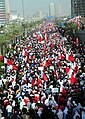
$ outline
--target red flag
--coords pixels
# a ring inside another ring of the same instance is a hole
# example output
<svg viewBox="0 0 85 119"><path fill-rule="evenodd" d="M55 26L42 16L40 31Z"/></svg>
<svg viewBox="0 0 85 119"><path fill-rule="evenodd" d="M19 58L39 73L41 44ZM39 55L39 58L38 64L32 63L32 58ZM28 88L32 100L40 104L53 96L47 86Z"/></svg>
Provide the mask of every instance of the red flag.
<svg viewBox="0 0 85 119"><path fill-rule="evenodd" d="M57 35L54 33L53 36L55 39Z"/></svg>
<svg viewBox="0 0 85 119"><path fill-rule="evenodd" d="M37 38L38 36L38 35L34 33L33 36L33 38Z"/></svg>
<svg viewBox="0 0 85 119"><path fill-rule="evenodd" d="M10 101L5 99L4 102L5 108L8 104L9 102Z"/></svg>
<svg viewBox="0 0 85 119"><path fill-rule="evenodd" d="M35 79L32 79L32 86L36 85L35 84Z"/></svg>
<svg viewBox="0 0 85 119"><path fill-rule="evenodd" d="M29 56L29 59L34 59L35 57L36 56L33 55Z"/></svg>
<svg viewBox="0 0 85 119"><path fill-rule="evenodd" d="M14 78L12 78L10 82L12 82L10 83L14 82Z"/></svg>
<svg viewBox="0 0 85 119"><path fill-rule="evenodd" d="M38 40L40 42L44 39L40 36Z"/></svg>
<svg viewBox="0 0 85 119"><path fill-rule="evenodd" d="M12 69L14 70L18 70L18 66L14 65L12 65Z"/></svg>
<svg viewBox="0 0 85 119"><path fill-rule="evenodd" d="M54 75L56 75L56 70L54 70Z"/></svg>
<svg viewBox="0 0 85 119"><path fill-rule="evenodd" d="M47 74L43 74L43 77L44 81L47 81L48 79L46 75Z"/></svg>
<svg viewBox="0 0 85 119"><path fill-rule="evenodd" d="M44 51L46 51L46 44L44 44Z"/></svg>
<svg viewBox="0 0 85 119"><path fill-rule="evenodd" d="M76 64L75 70L78 71L78 65Z"/></svg>
<svg viewBox="0 0 85 119"><path fill-rule="evenodd" d="M29 50L33 47L30 46L28 46L28 50Z"/></svg>
<svg viewBox="0 0 85 119"><path fill-rule="evenodd" d="M38 80L37 84L40 85L42 82L40 78L38 78Z"/></svg>
<svg viewBox="0 0 85 119"><path fill-rule="evenodd" d="M58 67L59 69L61 65L59 61L58 63Z"/></svg>
<svg viewBox="0 0 85 119"><path fill-rule="evenodd" d="M3 61L4 57L2 56L0 56L0 61Z"/></svg>
<svg viewBox="0 0 85 119"><path fill-rule="evenodd" d="M37 101L41 100L40 99L40 96L37 94L34 95L34 100Z"/></svg>
<svg viewBox="0 0 85 119"><path fill-rule="evenodd" d="M65 69L67 75L68 73L70 69L71 68L67 67Z"/></svg>
<svg viewBox="0 0 85 119"><path fill-rule="evenodd" d="M61 45L59 41L58 43L58 47L62 46Z"/></svg>
<svg viewBox="0 0 85 119"><path fill-rule="evenodd" d="M48 36L49 35L45 34L45 40L48 41Z"/></svg>
<svg viewBox="0 0 85 119"><path fill-rule="evenodd" d="M74 57L70 55L69 57L68 55L68 61L74 61Z"/></svg>
<svg viewBox="0 0 85 119"><path fill-rule="evenodd" d="M60 53L60 57L63 61L65 58L65 56L61 54Z"/></svg>
<svg viewBox="0 0 85 119"><path fill-rule="evenodd" d="M79 43L79 39L77 37L76 39L76 43Z"/></svg>
<svg viewBox="0 0 85 119"><path fill-rule="evenodd" d="M73 75L70 79L70 83L73 85L75 83L77 83L77 80Z"/></svg>
<svg viewBox="0 0 85 119"><path fill-rule="evenodd" d="M8 65L13 65L14 63L14 62L8 59L7 62Z"/></svg>
<svg viewBox="0 0 85 119"><path fill-rule="evenodd" d="M62 92L65 96L66 95L66 91L65 88L62 88Z"/></svg>
<svg viewBox="0 0 85 119"><path fill-rule="evenodd" d="M51 57L49 60L50 65L51 64L53 60L52 59Z"/></svg>
<svg viewBox="0 0 85 119"><path fill-rule="evenodd" d="M27 56L28 56L28 52L26 50L24 55Z"/></svg>
<svg viewBox="0 0 85 119"><path fill-rule="evenodd" d="M30 98L25 97L24 100L24 101L27 106L29 99Z"/></svg>
<svg viewBox="0 0 85 119"><path fill-rule="evenodd" d="M46 61L45 65L47 68L50 64L50 62L48 61Z"/></svg>

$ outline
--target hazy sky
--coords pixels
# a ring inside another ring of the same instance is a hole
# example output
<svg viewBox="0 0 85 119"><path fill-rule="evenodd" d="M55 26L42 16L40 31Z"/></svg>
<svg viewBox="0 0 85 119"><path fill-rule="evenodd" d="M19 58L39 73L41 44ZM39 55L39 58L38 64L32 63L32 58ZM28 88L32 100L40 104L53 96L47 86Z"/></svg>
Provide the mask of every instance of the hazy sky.
<svg viewBox="0 0 85 119"><path fill-rule="evenodd" d="M60 7L60 13L63 14L69 14L70 12L70 1L72 0L23 0L24 4L24 9L26 18L28 16L30 16L35 13L35 12L40 10L44 13L48 13L49 9L49 7L48 7L51 2L58 4ZM21 16L22 14L22 0L9 0L10 6L10 10L17 10L18 12L18 14L19 12Z"/></svg>

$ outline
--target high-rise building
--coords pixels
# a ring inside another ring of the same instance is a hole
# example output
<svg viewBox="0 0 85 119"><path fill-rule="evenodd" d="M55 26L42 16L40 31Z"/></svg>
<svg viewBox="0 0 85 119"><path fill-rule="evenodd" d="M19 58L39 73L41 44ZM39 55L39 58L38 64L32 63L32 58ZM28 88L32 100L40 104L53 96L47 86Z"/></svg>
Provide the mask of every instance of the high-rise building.
<svg viewBox="0 0 85 119"><path fill-rule="evenodd" d="M59 4L55 4L54 7L54 9L55 17L59 17L60 15L60 5Z"/></svg>
<svg viewBox="0 0 85 119"><path fill-rule="evenodd" d="M34 20L38 20L42 19L42 13L39 9L39 11L37 11L33 14L33 18Z"/></svg>
<svg viewBox="0 0 85 119"><path fill-rule="evenodd" d="M50 3L49 8L49 16L55 16L54 5L54 3Z"/></svg>
<svg viewBox="0 0 85 119"><path fill-rule="evenodd" d="M10 17L10 13L9 4L9 0L5 0L6 13L6 20L9 21Z"/></svg>
<svg viewBox="0 0 85 119"><path fill-rule="evenodd" d="M9 19L10 17L10 13L8 0L0 0L0 26L6 24L6 23Z"/></svg>
<svg viewBox="0 0 85 119"><path fill-rule="evenodd" d="M0 25L4 25L6 22L6 9L5 4L5 0L0 0Z"/></svg>
<svg viewBox="0 0 85 119"><path fill-rule="evenodd" d="M85 17L85 0L71 0L71 17L73 17L80 16Z"/></svg>

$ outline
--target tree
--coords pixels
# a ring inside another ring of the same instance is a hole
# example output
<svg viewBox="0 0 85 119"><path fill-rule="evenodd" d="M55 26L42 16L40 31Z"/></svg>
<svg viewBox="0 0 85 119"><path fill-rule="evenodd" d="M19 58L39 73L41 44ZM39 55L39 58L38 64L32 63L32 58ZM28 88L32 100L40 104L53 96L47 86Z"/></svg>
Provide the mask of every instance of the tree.
<svg viewBox="0 0 85 119"><path fill-rule="evenodd" d="M66 24L66 30L69 30L70 32L71 33L76 32L78 29L78 25L76 23L70 22Z"/></svg>

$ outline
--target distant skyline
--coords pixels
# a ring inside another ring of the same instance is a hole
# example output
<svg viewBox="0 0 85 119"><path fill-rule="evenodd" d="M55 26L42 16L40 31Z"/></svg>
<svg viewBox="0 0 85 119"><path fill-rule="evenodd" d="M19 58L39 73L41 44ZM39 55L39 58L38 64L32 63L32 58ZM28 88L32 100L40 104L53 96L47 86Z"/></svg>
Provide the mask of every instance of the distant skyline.
<svg viewBox="0 0 85 119"><path fill-rule="evenodd" d="M24 6L24 11L25 17L30 17L37 11L42 11L44 14L48 14L49 12L49 4L52 3L59 5L60 10L59 10L61 15L67 15L71 13L71 7L70 3L71 5L70 1L72 0L23 0ZM18 12L20 15L21 17L23 15L22 4L22 0L9 0L10 11L14 10Z"/></svg>

